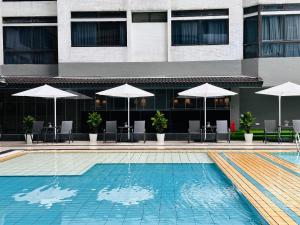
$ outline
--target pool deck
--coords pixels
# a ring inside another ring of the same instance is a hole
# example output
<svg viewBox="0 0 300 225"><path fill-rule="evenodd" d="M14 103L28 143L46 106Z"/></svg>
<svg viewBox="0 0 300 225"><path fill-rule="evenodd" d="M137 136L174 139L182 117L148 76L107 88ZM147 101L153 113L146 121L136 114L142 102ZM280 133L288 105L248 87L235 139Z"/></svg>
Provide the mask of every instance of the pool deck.
<svg viewBox="0 0 300 225"><path fill-rule="evenodd" d="M299 167L273 156L268 153L237 153L231 152L222 153L210 152L209 155L218 166L251 203L266 220L270 224L300 224L300 178Z"/></svg>
<svg viewBox="0 0 300 225"><path fill-rule="evenodd" d="M44 176L69 175L73 176L81 175L87 171L93 166L98 163L211 163L215 162L216 164L265 219L269 224L274 225L289 224L293 225L300 224L300 166L277 157L271 154L273 152L296 152L295 144L291 143L270 143L254 142L250 145L243 142L236 142L228 143L224 142L216 143L189 143L177 141L179 142L167 142L163 145L159 145L155 142L139 143L107 143L99 142L95 145L88 144L90 142L58 143L46 143L27 145L22 142L4 142L0 143L0 152L10 149L14 151L0 155L0 176Z"/></svg>
<svg viewBox="0 0 300 225"><path fill-rule="evenodd" d="M194 150L206 152L209 151L228 151L235 150L239 151L243 150L260 151L296 151L296 145L293 143L285 143L269 142L265 144L261 141L255 141L251 144L248 144L243 141L233 141L230 143L223 141L217 143L209 142L202 143L196 142L187 143L187 141L167 141L163 144L159 144L155 141L147 141L145 144L142 142L131 143L121 142L120 143L110 142L103 143L102 141L98 141L96 144L92 144L87 141L76 141L69 144L68 142L62 143L43 143L27 145L22 141L15 142L10 142L0 142L0 151L4 151L10 149L20 149L29 151L52 150L72 150L81 150L110 151L131 151L135 150L139 151L162 150L167 150L184 151L189 150L194 151Z"/></svg>

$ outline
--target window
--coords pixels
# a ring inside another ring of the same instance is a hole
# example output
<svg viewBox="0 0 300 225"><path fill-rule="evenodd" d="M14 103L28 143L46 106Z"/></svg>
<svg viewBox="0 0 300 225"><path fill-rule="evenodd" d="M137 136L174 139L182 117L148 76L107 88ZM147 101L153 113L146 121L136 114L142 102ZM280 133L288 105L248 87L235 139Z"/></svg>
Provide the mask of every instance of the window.
<svg viewBox="0 0 300 225"><path fill-rule="evenodd" d="M57 17L50 17L44 16L46 17L3 17L3 24L23 23L57 23Z"/></svg>
<svg viewBox="0 0 300 225"><path fill-rule="evenodd" d="M262 46L261 57L287 57L300 56L300 15L278 15L274 16L262 16Z"/></svg>
<svg viewBox="0 0 300 225"><path fill-rule="evenodd" d="M137 13L132 13L132 22L135 23L153 22L167 22L167 13L165 12L141 12Z"/></svg>
<svg viewBox="0 0 300 225"><path fill-rule="evenodd" d="M185 45L217 45L228 44L229 40L228 35L229 31L228 24L228 19L215 19L211 20L178 20L180 21L172 20L172 46Z"/></svg>
<svg viewBox="0 0 300 225"><path fill-rule="evenodd" d="M71 12L71 18L126 18L126 12L124 11L88 11L84 12L80 11L82 12Z"/></svg>
<svg viewBox="0 0 300 225"><path fill-rule="evenodd" d="M172 11L172 17L191 17L208 16L220 16L229 15L229 10L227 9L215 9L211 10L178 10Z"/></svg>
<svg viewBox="0 0 300 225"><path fill-rule="evenodd" d="M300 4L279 4L273 5L266 5L256 6L259 12L257 16L247 17L247 15L244 19L244 58L267 57L300 57L300 15L296 12L300 8ZM294 9L294 12L283 12L286 11L290 11Z"/></svg>
<svg viewBox="0 0 300 225"><path fill-rule="evenodd" d="M57 27L48 26L42 27L37 26L29 27L13 27L5 26L3 27L4 45L4 63L7 64L57 64L58 60L57 47Z"/></svg>
<svg viewBox="0 0 300 225"><path fill-rule="evenodd" d="M72 22L71 25L72 47L122 47L127 46L127 37L126 22Z"/></svg>
<svg viewBox="0 0 300 225"><path fill-rule="evenodd" d="M253 58L258 57L258 16L255 16L251 17L245 18L244 23L244 54L245 58Z"/></svg>

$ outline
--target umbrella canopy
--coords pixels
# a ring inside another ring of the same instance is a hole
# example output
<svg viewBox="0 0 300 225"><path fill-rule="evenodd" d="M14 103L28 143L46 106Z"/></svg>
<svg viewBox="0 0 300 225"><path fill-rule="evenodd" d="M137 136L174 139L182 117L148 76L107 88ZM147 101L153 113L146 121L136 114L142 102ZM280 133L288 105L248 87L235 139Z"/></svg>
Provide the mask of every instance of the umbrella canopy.
<svg viewBox="0 0 300 225"><path fill-rule="evenodd" d="M232 96L238 94L236 93L219 87L206 83L205 84L195 87L179 93L178 92L179 96L194 97L203 97L204 99L204 138L206 141L206 99L209 98L215 97Z"/></svg>
<svg viewBox="0 0 300 225"><path fill-rule="evenodd" d="M281 97L292 96L300 96L300 85L291 82L287 82L280 85L275 86L261 91L256 92L256 94L261 94L265 95L278 96L279 110L279 116L278 125L281 126Z"/></svg>
<svg viewBox="0 0 300 225"><path fill-rule="evenodd" d="M155 95L151 93L135 87L128 84L125 84L120 86L96 93L96 94L101 95L113 97L127 98L128 112L128 141L130 138L130 98L147 97L151 97Z"/></svg>
<svg viewBox="0 0 300 225"><path fill-rule="evenodd" d="M57 98L76 97L77 95L58 89L48 85L44 85L42 86L14 94L11 96L15 96L34 97L49 98L53 98L54 100L54 123L55 129L57 125L56 116L56 100ZM56 135L56 128L55 131L55 137Z"/></svg>
<svg viewBox="0 0 300 225"><path fill-rule="evenodd" d="M113 88L103 91L97 93L95 94L109 96L113 97L130 98L145 97L149 97L154 96L152 93L148 92L130 85L129 84L126 84Z"/></svg>
<svg viewBox="0 0 300 225"><path fill-rule="evenodd" d="M42 86L14 94L12 95L15 96L20 96L33 97L52 98L59 98L72 97L76 97L76 95L53 87L48 85L44 85Z"/></svg>
<svg viewBox="0 0 300 225"><path fill-rule="evenodd" d="M93 98L78 92L76 92L72 90L68 90L70 89L67 90L65 91L75 95L74 97L68 97L68 99L84 100L92 100Z"/></svg>

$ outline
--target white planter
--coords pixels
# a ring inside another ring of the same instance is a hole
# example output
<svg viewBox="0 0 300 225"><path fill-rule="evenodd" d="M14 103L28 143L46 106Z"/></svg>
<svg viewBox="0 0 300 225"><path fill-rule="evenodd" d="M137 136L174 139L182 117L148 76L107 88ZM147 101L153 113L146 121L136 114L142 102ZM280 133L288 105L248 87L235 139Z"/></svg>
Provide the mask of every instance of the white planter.
<svg viewBox="0 0 300 225"><path fill-rule="evenodd" d="M90 143L96 143L97 142L97 138L98 134L92 133L89 134Z"/></svg>
<svg viewBox="0 0 300 225"><path fill-rule="evenodd" d="M157 142L160 144L164 144L165 134L157 134Z"/></svg>
<svg viewBox="0 0 300 225"><path fill-rule="evenodd" d="M245 133L244 135L246 143L252 143L253 141L253 134L251 133L247 134L249 133Z"/></svg>
<svg viewBox="0 0 300 225"><path fill-rule="evenodd" d="M28 144L32 144L32 136L29 134L24 134L25 140L27 145Z"/></svg>

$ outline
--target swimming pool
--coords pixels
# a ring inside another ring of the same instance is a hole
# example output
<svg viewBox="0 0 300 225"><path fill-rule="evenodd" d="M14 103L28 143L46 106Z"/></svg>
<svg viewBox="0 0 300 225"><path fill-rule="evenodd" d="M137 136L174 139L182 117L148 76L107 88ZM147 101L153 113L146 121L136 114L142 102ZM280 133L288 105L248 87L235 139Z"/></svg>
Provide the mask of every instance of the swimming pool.
<svg viewBox="0 0 300 225"><path fill-rule="evenodd" d="M294 152L288 152L284 153L274 153L272 154L278 157L288 161L297 165L300 165L300 153Z"/></svg>
<svg viewBox="0 0 300 225"><path fill-rule="evenodd" d="M86 225L97 224L111 225L116 224L149 224L153 225L158 224L168 225L181 224L185 225L189 224L267 224L248 202L236 190L215 164L208 163L204 164L188 164L97 164L81 176L38 176L0 177L0 224L44 225L53 224L68 224L73 225L82 224Z"/></svg>

